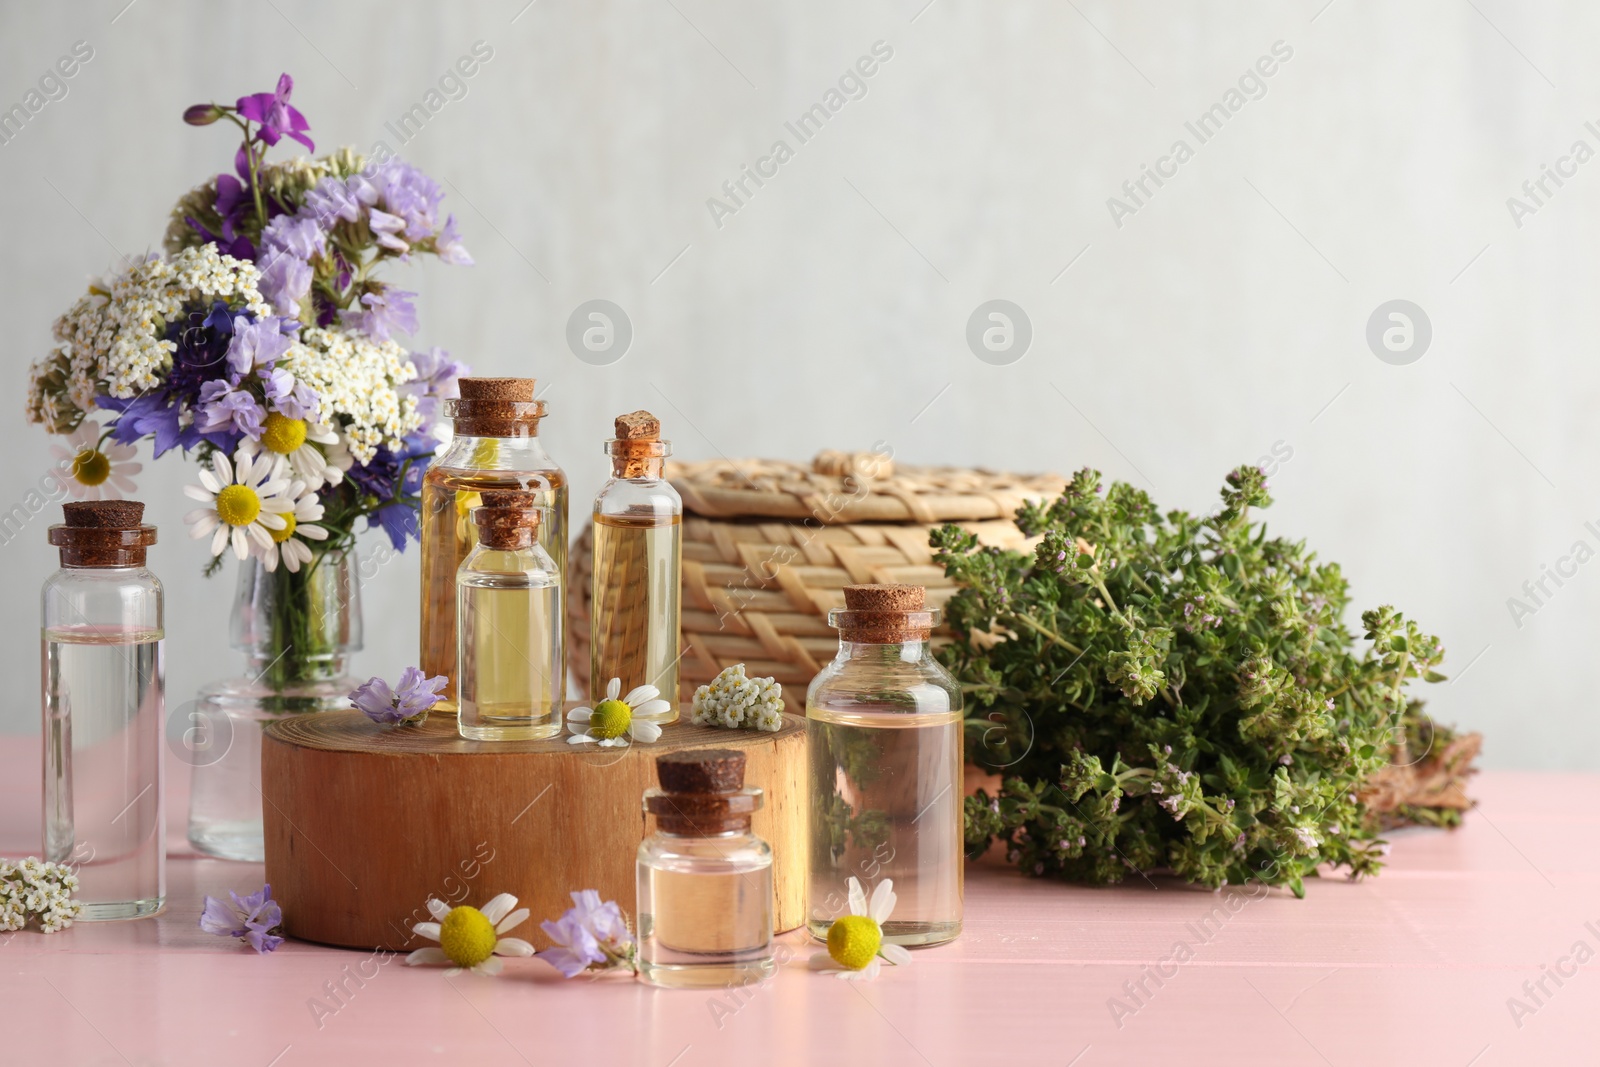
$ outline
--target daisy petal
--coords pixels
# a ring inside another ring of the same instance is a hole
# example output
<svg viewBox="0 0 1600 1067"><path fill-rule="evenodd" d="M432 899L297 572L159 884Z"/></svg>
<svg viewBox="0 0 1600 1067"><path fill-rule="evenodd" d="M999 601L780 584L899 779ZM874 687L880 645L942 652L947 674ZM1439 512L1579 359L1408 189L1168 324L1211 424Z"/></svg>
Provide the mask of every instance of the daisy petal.
<svg viewBox="0 0 1600 1067"><path fill-rule="evenodd" d="M496 924L515 908L517 901L516 897L508 893L501 893L494 897L479 910L492 926Z"/></svg>
<svg viewBox="0 0 1600 1067"><path fill-rule="evenodd" d="M879 955L893 965L902 966L910 963L913 955L903 946L884 942L880 947Z"/></svg>
<svg viewBox="0 0 1600 1067"><path fill-rule="evenodd" d="M838 969L838 964L832 958L826 950L820 950L813 953L807 962L808 969L819 971L832 971Z"/></svg>
<svg viewBox="0 0 1600 1067"><path fill-rule="evenodd" d="M585 707L578 707L567 713L567 720L570 722L590 722L593 713L591 708Z"/></svg>
<svg viewBox="0 0 1600 1067"><path fill-rule="evenodd" d="M192 485L186 485L183 490L184 494L190 498L205 503L214 503L216 491Z"/></svg>
<svg viewBox="0 0 1600 1067"><path fill-rule="evenodd" d="M659 739L662 733L662 728L658 725L644 720L634 719L629 724L629 733L632 738L643 743L651 743Z"/></svg>
<svg viewBox="0 0 1600 1067"><path fill-rule="evenodd" d="M567 740L569 744L578 744L591 743L597 740L585 733L570 735Z"/></svg>
<svg viewBox="0 0 1600 1067"><path fill-rule="evenodd" d="M211 543L210 550L213 557L220 555L227 546L230 535L231 528L225 524L219 522Z"/></svg>
<svg viewBox="0 0 1600 1067"><path fill-rule="evenodd" d="M851 876L848 880L848 892L849 914L856 916L863 916L868 914L866 896L857 877Z"/></svg>
<svg viewBox="0 0 1600 1067"><path fill-rule="evenodd" d="M881 926L889 918L893 911L896 903L896 896L893 891L893 883L891 879L883 879L873 891L868 914Z"/></svg>
<svg viewBox="0 0 1600 1067"><path fill-rule="evenodd" d="M660 696L660 690L655 686L646 684L639 686L632 690L623 698L623 702L628 704L637 711L640 704L654 699Z"/></svg>
<svg viewBox="0 0 1600 1067"><path fill-rule="evenodd" d="M442 964L448 962L448 958L441 948L430 946L413 951L407 956L404 962L408 965Z"/></svg>
<svg viewBox="0 0 1600 1067"><path fill-rule="evenodd" d="M496 933L502 933L507 930L512 929L526 921L531 913L529 909L523 908L512 912L498 923L496 925Z"/></svg>
<svg viewBox="0 0 1600 1067"><path fill-rule="evenodd" d="M492 977L500 974L504 966L503 960L495 956L492 956L470 969L475 973Z"/></svg>
<svg viewBox="0 0 1600 1067"><path fill-rule="evenodd" d="M220 482L215 474L203 468L197 473L202 486L212 494L220 492L224 484Z"/></svg>
<svg viewBox="0 0 1600 1067"><path fill-rule="evenodd" d="M231 534L232 547L238 560L242 561L246 559L249 553L248 537L244 527L231 527Z"/></svg>
<svg viewBox="0 0 1600 1067"><path fill-rule="evenodd" d="M526 957L533 954L533 946L528 941L517 938L500 938L497 942L494 952L498 955L521 957Z"/></svg>
<svg viewBox="0 0 1600 1067"><path fill-rule="evenodd" d="M413 933L419 936L427 938L436 942L440 940L441 932L441 925L437 922L423 922L413 925Z"/></svg>
<svg viewBox="0 0 1600 1067"><path fill-rule="evenodd" d="M633 715L639 717L649 717L664 714L671 710L671 703L664 699L652 699L640 705L633 707Z"/></svg>
<svg viewBox="0 0 1600 1067"><path fill-rule="evenodd" d="M620 678L613 678L607 683L606 692L606 699L610 700L614 700L618 699L620 692Z"/></svg>
<svg viewBox="0 0 1600 1067"><path fill-rule="evenodd" d="M450 906L440 899L434 898L430 898L427 902L427 907L430 914L437 920L441 922L447 917L451 910Z"/></svg>

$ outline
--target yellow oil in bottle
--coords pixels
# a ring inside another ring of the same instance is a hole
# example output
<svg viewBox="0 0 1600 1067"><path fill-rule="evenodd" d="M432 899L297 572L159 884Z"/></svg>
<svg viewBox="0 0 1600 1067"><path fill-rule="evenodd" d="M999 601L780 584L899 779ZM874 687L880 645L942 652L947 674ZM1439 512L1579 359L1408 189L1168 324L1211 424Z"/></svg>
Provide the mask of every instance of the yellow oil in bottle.
<svg viewBox="0 0 1600 1067"><path fill-rule="evenodd" d="M450 680L433 712L454 715L457 710L456 574L461 564L478 540L470 511L482 503L481 493L488 490L516 490L534 494L545 515L539 527L538 542L556 563L556 573L561 576L561 605L565 603L567 548L567 485L564 473L558 470L533 471L479 470L432 467L423 479L421 546L422 550L421 631L420 666L426 676L446 675ZM565 663L561 663L554 689L559 698L565 694Z"/></svg>
<svg viewBox="0 0 1600 1067"><path fill-rule="evenodd" d="M639 685L654 685L672 706L666 714L648 717L660 725L678 720L680 639L680 588L681 520L678 515L647 516L595 515L591 618L591 695L600 698L609 679L620 678L623 695Z"/></svg>

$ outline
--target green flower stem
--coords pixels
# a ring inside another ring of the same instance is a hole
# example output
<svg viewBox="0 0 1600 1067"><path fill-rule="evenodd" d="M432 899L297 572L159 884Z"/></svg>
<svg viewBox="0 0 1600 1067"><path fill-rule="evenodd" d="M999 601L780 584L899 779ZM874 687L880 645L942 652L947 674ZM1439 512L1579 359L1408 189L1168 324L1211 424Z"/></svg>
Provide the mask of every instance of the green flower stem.
<svg viewBox="0 0 1600 1067"><path fill-rule="evenodd" d="M1082 655L1084 651L1026 613L1017 613L1014 617L1026 627L1076 655Z"/></svg>

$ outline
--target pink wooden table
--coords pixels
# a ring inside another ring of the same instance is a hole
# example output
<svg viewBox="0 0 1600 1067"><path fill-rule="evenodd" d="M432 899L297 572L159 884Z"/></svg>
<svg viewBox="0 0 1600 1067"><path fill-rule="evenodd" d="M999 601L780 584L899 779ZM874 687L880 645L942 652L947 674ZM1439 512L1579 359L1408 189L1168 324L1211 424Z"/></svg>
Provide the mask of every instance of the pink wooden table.
<svg viewBox="0 0 1600 1067"><path fill-rule="evenodd" d="M1481 806L1458 832L1411 831L1394 836L1390 867L1374 881L1314 881L1304 902L1283 892L1207 894L1161 879L1092 890L1031 880L999 867L968 867L966 934L954 945L917 953L914 963L869 984L845 983L804 971L809 948L791 934L795 957L772 982L733 997L651 989L623 978L566 981L537 960L513 960L497 980L375 962L366 954L290 942L269 957L203 934L195 927L203 895L259 888L262 867L196 858L181 846L184 781L175 774L169 814L174 833L167 912L154 921L78 925L58 935L11 934L0 943L0 1062L7 1064L193 1064L238 1067L423 1063L482 1066L555 1063L668 1065L802 1063L946 1065L1293 1064L1478 1067L1600 1061L1600 932L1600 777L1499 773L1475 780ZM37 850L36 745L0 743L0 852ZM1181 940L1193 953L1158 984L1149 974ZM1514 1018L1507 1001L1515 996L1533 1010Z"/></svg>

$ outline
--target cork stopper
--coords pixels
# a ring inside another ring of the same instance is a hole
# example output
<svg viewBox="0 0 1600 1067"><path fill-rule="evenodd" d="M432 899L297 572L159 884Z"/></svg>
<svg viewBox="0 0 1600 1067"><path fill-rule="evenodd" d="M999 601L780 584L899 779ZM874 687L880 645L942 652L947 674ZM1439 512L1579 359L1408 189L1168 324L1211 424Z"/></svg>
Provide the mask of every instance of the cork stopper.
<svg viewBox="0 0 1600 1067"><path fill-rule="evenodd" d="M661 478L663 471L663 459L670 454L670 443L660 439L660 422L653 414L643 409L619 416L614 421L614 439L606 443L606 451L612 458L614 476L620 478Z"/></svg>
<svg viewBox="0 0 1600 1067"><path fill-rule="evenodd" d="M744 788L746 758L743 752L731 749L699 748L663 754L656 759L660 789L647 792L645 800L645 809L657 817L658 826L663 832L698 836L749 829L752 813L760 807L762 800L761 790Z"/></svg>
<svg viewBox="0 0 1600 1067"><path fill-rule="evenodd" d="M466 377L458 379L459 399L474 401L530 402L534 400L536 378L486 377L482 378Z"/></svg>
<svg viewBox="0 0 1600 1067"><path fill-rule="evenodd" d="M545 404L534 397L536 380L532 378L462 378L457 381L459 397L445 401L445 414L452 419L454 433L465 436L492 437L524 437L536 435L538 423L546 411Z"/></svg>
<svg viewBox="0 0 1600 1067"><path fill-rule="evenodd" d="M157 542L156 527L142 524L144 504L138 501L117 500L63 503L64 523L50 526L48 533L49 543L58 547L61 567L123 567L144 565L148 546Z"/></svg>
<svg viewBox="0 0 1600 1067"><path fill-rule="evenodd" d="M861 584L844 586L845 609L830 612L829 623L838 628L841 640L862 643L893 644L927 640L938 621L938 612L925 609L926 592L923 586L899 584Z"/></svg>
<svg viewBox="0 0 1600 1067"><path fill-rule="evenodd" d="M486 491L481 494L483 506L472 509L471 517L477 529L479 542L490 548L504 550L527 548L535 542L542 519L534 494L516 491Z"/></svg>

